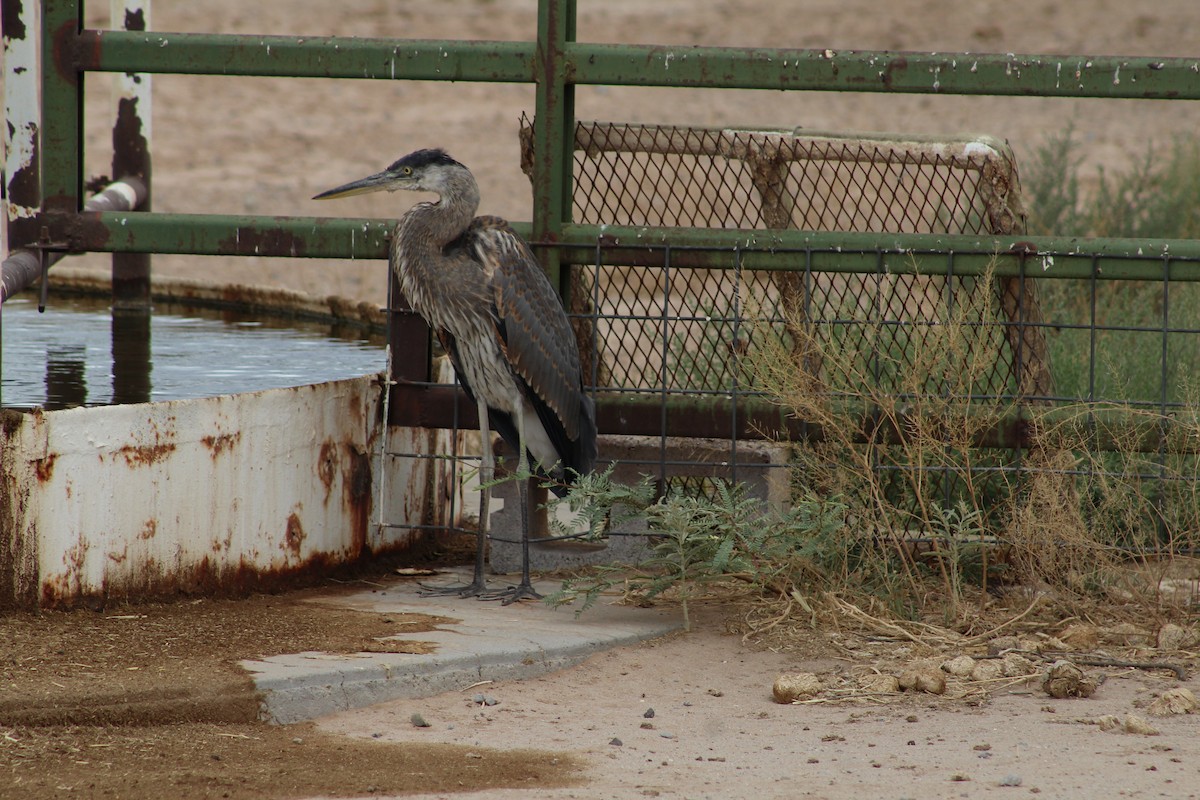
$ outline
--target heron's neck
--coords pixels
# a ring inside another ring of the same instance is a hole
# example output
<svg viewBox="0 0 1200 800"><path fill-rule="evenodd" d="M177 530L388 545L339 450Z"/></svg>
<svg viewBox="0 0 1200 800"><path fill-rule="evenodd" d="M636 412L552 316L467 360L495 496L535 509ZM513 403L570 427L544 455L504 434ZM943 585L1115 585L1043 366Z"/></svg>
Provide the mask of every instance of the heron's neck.
<svg viewBox="0 0 1200 800"><path fill-rule="evenodd" d="M476 184L472 180L456 184L445 189L436 202L423 202L416 205L404 216L398 227L397 236L405 239L406 247L418 252L428 248L440 250L463 233L474 219L479 203L479 192Z"/></svg>
<svg viewBox="0 0 1200 800"><path fill-rule="evenodd" d="M411 208L400 220L395 230L391 248L393 266L400 280L402 288L416 309L422 310L431 306L426 297L431 284L447 278L434 269L444 258L443 249L462 234L473 221L479 202L478 188L473 179L446 187L437 202L422 202Z"/></svg>

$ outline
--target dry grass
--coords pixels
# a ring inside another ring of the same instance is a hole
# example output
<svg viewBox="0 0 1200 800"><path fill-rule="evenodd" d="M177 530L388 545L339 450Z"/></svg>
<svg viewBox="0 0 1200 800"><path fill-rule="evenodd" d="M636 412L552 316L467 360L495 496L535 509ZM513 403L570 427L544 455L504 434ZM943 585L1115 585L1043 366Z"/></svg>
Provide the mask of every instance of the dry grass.
<svg viewBox="0 0 1200 800"><path fill-rule="evenodd" d="M891 636L912 641L988 634L1019 617L1041 618L1043 614L1121 617L1153 626L1195 610L1196 594L1173 590L1195 581L1200 572L1188 555L1200 549L1200 499L1197 495L1197 457L1189 453L1200 440L1200 406L1194 401L1172 414L1119 404L1031 405L1015 399L981 399L976 388L1004 351L1003 327L997 317L995 280L987 275L957 291L954 307L937 309L915 348L912 337L903 353L893 326L871 321L841 328L802 318L786 320L787 335L763 324L754 333L753 369L763 388L790 413L819 427L822 435L813 447L797 447L796 485L848 504L848 523L823 543L829 559L800 586L807 616L866 629L883 625ZM977 445L1017 419L1031 432L1032 447L1018 454ZM770 631L795 613L798 595L775 600L771 610L748 619L751 633ZM812 375L792 355L814 354L821 373Z"/></svg>

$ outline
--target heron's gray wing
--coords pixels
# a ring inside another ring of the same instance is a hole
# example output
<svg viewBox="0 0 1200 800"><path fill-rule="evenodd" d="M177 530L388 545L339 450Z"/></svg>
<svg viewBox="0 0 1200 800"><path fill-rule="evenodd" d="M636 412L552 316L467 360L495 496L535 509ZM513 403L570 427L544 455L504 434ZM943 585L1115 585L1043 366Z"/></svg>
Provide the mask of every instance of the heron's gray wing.
<svg viewBox="0 0 1200 800"><path fill-rule="evenodd" d="M469 230L479 259L491 273L494 303L505 350L512 369L526 383L534 398L552 412L570 443L580 440L581 371L575 336L558 295L526 244L501 218L480 216Z"/></svg>

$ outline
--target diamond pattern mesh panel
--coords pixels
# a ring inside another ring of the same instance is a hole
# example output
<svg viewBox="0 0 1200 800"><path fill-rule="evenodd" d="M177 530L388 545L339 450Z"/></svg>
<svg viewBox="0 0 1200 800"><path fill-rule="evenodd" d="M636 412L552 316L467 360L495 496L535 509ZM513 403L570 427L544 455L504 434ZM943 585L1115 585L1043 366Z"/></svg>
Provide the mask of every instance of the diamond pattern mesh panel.
<svg viewBox="0 0 1200 800"><path fill-rule="evenodd" d="M1023 225L1014 164L1005 146L986 141L930 141L593 123L578 123L574 159L573 221L602 225L937 233L1011 234ZM572 312L594 329L581 332L581 342L591 342L596 385L608 388L716 392L752 388L737 359L750 345L740 321L748 306L783 328L801 321L847 326L847 337L874 331L880 346L896 357L897 370L911 367L926 333L952 300L961 279L938 276L826 274L804 272L803 254L797 254L796 272L738 271L735 255L728 270L654 268L599 265L574 271ZM1044 351L1025 329L1000 348L1001 356L977 391L991 395L1048 392ZM1037 319L1033 282L997 282L995 314L1000 320ZM532 163L532 127L526 119L522 132L526 170ZM811 364L820 379L834 386L848 377L823 374L819 364ZM979 337L1006 336L996 326L979 329ZM607 252L604 259L620 263L620 252Z"/></svg>

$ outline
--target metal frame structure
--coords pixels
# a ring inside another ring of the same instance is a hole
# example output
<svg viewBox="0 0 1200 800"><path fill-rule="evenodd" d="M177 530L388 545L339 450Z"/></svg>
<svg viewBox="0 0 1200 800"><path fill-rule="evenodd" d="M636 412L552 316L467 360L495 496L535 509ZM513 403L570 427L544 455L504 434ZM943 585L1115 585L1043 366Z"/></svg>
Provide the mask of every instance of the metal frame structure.
<svg viewBox="0 0 1200 800"><path fill-rule="evenodd" d="M24 169L6 174L9 207L27 210L10 216L9 247L38 253L43 260L64 252L99 251L130 255L165 253L385 259L390 221L379 219L182 214L86 209L82 156L84 76L99 72L529 83L537 85L532 156L533 220L514 226L533 243L552 279L567 294L569 270L618 263L661 269L776 270L835 273L975 276L987 273L1009 279L1161 280L1167 300L1172 283L1200 281L1200 240L1158 241L960 234L915 234L582 225L572 221L575 86L595 85L1133 99L1200 100L1200 58L1105 57L625 45L576 42L575 0L538 0L537 39L523 42L408 40L153 32L128 25L126 30L87 30L81 0L44 0L41 7L41 114ZM430 332L394 290L391 425L450 429L474 425L474 411L453 389L432 380ZM707 398L647 398L604 396L597 400L601 432L724 437L756 436L766 420L802 435L796 420L781 420L779 410L756 407L752 398L731 416L713 411ZM144 258L121 272L125 296L137 298L149 272ZM20 27L22 2L3 0L6 40L33 35ZM131 131L132 155L113 167L121 174L149 178L149 161L137 159L137 131ZM998 438L1020 448L1022 432L1016 424ZM1168 326L1163 315L1164 359Z"/></svg>

